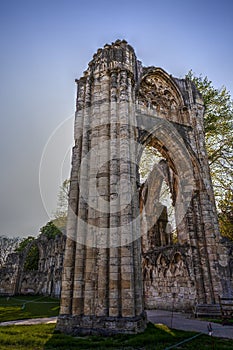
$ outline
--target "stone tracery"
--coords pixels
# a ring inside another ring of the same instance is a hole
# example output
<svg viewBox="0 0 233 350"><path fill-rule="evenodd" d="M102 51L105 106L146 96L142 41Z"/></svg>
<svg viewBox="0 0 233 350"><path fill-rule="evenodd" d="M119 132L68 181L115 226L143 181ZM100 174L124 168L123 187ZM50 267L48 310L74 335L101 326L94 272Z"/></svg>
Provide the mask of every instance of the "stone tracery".
<svg viewBox="0 0 233 350"><path fill-rule="evenodd" d="M175 83L171 81L171 80L163 70L157 68L150 71L147 75L143 77L140 86L138 94L138 100L139 106L145 107L151 109L156 112L156 114L169 120L174 121L178 123L188 123L189 118L188 117L187 108L184 103L183 99L177 88Z"/></svg>

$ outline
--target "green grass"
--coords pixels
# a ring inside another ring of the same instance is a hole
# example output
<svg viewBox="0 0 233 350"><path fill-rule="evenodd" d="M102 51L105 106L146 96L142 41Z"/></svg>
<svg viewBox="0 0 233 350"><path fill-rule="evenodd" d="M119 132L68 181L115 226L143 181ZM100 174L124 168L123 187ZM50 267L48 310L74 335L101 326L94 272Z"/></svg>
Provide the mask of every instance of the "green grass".
<svg viewBox="0 0 233 350"><path fill-rule="evenodd" d="M48 297L38 296L15 296L7 298L5 297L0 297L0 322L31 318L46 317L57 316L59 312L59 308L60 302L58 299Z"/></svg>
<svg viewBox="0 0 233 350"><path fill-rule="evenodd" d="M133 335L119 335L112 337L101 337L97 336L79 337L72 337L54 331L55 325L49 324L26 326L14 326L0 327L0 350L56 350L75 350L90 349L102 350L107 349L124 350L142 350L146 349L150 350L154 349L159 350L163 350L167 347L178 343L195 335L193 332L188 332L172 330L163 325L154 325L150 322L145 332L141 334ZM213 340L215 350L233 350L233 344L232 340L226 340L208 337L210 336L201 335L201 336L187 343L180 345L178 349L203 350L213 349Z"/></svg>
<svg viewBox="0 0 233 350"><path fill-rule="evenodd" d="M55 324L46 324L26 326L10 326L0 327L0 350L74 350L90 349L102 350L107 349L124 350L142 350L149 349L163 350L167 347L178 343L195 335L197 333L172 330L164 325L154 325L150 322L145 332L137 335L119 335L112 337L89 336L87 337L74 337L55 332ZM18 296L9 298L4 297L0 297L0 321L5 321L29 318L57 316L59 312L59 300L53 298L38 296ZM212 338L208 336L202 335L194 339L189 342L179 345L178 349L191 349L196 350L209 349L213 349L213 341L215 350L233 350L233 344L232 340L227 340Z"/></svg>
<svg viewBox="0 0 233 350"><path fill-rule="evenodd" d="M202 320L208 321L208 322L221 324L225 323L223 324L233 325L233 319L226 320L223 322L221 318L214 318L216 319L208 318L203 318Z"/></svg>

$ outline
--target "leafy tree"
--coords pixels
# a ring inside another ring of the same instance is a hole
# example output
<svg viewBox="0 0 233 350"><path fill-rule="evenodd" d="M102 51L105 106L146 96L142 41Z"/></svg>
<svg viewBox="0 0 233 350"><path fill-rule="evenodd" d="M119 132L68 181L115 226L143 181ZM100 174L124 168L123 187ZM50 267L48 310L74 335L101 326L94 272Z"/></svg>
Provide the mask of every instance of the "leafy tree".
<svg viewBox="0 0 233 350"><path fill-rule="evenodd" d="M205 107L204 119L205 137L206 145L213 185L219 217L221 233L233 239L233 228L229 213L232 212L232 202L231 204L233 189L233 131L233 102L230 94L225 87L218 89L214 88L211 81L207 77L195 76L191 70L186 77L195 83L203 98ZM226 213L226 208L229 212L227 215Z"/></svg>
<svg viewBox="0 0 233 350"><path fill-rule="evenodd" d="M4 236L0 236L0 268L3 267L9 254L13 253L20 243L20 240L22 240L18 237L14 237L10 238L6 236L2 235Z"/></svg>
<svg viewBox="0 0 233 350"><path fill-rule="evenodd" d="M37 270L38 269L39 255L39 250L37 246L34 245L33 244L29 250L29 251L25 260L24 266L24 270L27 271ZM35 237L29 236L22 240L16 250L16 252L20 252L24 251L29 244L35 240Z"/></svg>
<svg viewBox="0 0 233 350"><path fill-rule="evenodd" d="M202 95L204 101L205 109L204 118L205 138L211 172L217 203L218 203L226 192L232 189L233 171L232 167L233 161L233 102L229 93L225 87L218 89L214 88L211 81L209 81L207 77L203 78L203 76L195 77L191 70L186 77L193 81Z"/></svg>
<svg viewBox="0 0 233 350"><path fill-rule="evenodd" d="M68 196L69 192L70 180L68 179L66 179L62 184L59 191L58 196L57 208L54 214L54 219L53 221L56 226L61 229L64 229L66 226L67 219L68 203Z"/></svg>
<svg viewBox="0 0 233 350"><path fill-rule="evenodd" d="M24 250L30 242L34 240L35 238L36 237L29 236L25 238L19 243L19 244L17 248L15 250L16 252L20 252Z"/></svg>
<svg viewBox="0 0 233 350"><path fill-rule="evenodd" d="M219 222L220 228L222 235L231 239L233 238L233 192L231 191L227 191L229 192L226 192L225 196L221 201L220 199L219 205L220 211L218 217L219 215Z"/></svg>
<svg viewBox="0 0 233 350"><path fill-rule="evenodd" d="M158 163L159 159L158 152L155 148L151 146L148 146L144 148L140 161L139 174L140 172L140 182L143 183L146 179L148 175L152 170L155 163Z"/></svg>
<svg viewBox="0 0 233 350"><path fill-rule="evenodd" d="M39 250L37 246L36 245L32 245L29 251L25 260L24 266L24 270L27 271L31 271L38 270L39 256Z"/></svg>
<svg viewBox="0 0 233 350"><path fill-rule="evenodd" d="M51 221L49 222L44 226L40 229L40 233L44 235L49 239L53 239L54 238L58 235L61 235L61 231L58 228L53 222L54 221Z"/></svg>

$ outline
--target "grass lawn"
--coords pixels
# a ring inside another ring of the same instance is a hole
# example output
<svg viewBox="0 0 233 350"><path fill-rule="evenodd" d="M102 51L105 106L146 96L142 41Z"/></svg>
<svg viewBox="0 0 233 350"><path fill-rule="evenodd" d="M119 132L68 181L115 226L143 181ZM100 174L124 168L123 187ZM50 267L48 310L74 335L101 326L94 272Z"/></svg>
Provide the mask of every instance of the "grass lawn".
<svg viewBox="0 0 233 350"><path fill-rule="evenodd" d="M153 350L151 349L161 350L185 340L194 336L197 333L171 330L164 325L154 325L150 322L145 332L141 334L133 335L119 335L112 337L101 337L97 336L79 337L73 337L65 335L55 331L55 324L46 324L26 326L5 326L0 327L0 350L58 350L91 349L102 350L107 349L124 350ZM19 319L56 316L59 312L59 300L53 298L38 296L19 296L7 298L5 297L0 297L0 322ZM204 349L227 350L233 349L233 341L214 338L202 335L194 339L179 346L177 349L187 349L200 350Z"/></svg>
<svg viewBox="0 0 233 350"><path fill-rule="evenodd" d="M5 297L0 297L0 322L21 319L57 316L59 311L60 300L54 298L39 296L15 296L7 298Z"/></svg>
<svg viewBox="0 0 233 350"><path fill-rule="evenodd" d="M0 327L0 350L6 350L10 349L17 350L70 350L94 349L98 350L111 349L120 350L124 349L131 350L135 349L139 350L149 349L164 350L170 346L178 343L195 335L193 332L188 332L172 330L163 325L154 325L150 322L145 332L137 335L119 335L112 337L100 337L96 336L88 337L73 337L54 332L55 325L51 324L24 326L14 326ZM233 349L233 344L232 340L224 340L202 335L190 341L179 346L178 349L187 349L200 350L204 349L227 350Z"/></svg>
<svg viewBox="0 0 233 350"><path fill-rule="evenodd" d="M216 319L208 318L202 318L202 320L203 320L213 323L223 324L223 322L221 318L214 318ZM224 324L231 325L233 325L233 319L229 319L229 320L224 321Z"/></svg>

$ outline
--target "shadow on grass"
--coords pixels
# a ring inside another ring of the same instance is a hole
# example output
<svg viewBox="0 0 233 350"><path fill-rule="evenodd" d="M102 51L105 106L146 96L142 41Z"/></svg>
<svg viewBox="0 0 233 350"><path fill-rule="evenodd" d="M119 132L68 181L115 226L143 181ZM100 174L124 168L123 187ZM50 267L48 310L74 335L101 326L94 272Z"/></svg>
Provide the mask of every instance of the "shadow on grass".
<svg viewBox="0 0 233 350"><path fill-rule="evenodd" d="M77 349L81 350L88 349L105 350L103 349L128 350L153 350L151 349L162 350L191 338L198 333L173 330L169 329L168 327L162 324L156 324L148 323L147 329L143 333L134 335L118 335L111 337L90 336L84 337L72 337L55 331L51 338L46 343L44 349L47 350L72 350ZM206 335L201 335L197 338L193 339L177 347L180 349L200 350L198 349L212 350L214 345L214 350L233 350L233 345L231 340L215 338L210 337Z"/></svg>
<svg viewBox="0 0 233 350"><path fill-rule="evenodd" d="M0 297L0 322L9 321L32 318L58 316L59 310L60 300L54 298L39 296L17 296L8 298L4 297Z"/></svg>
<svg viewBox="0 0 233 350"><path fill-rule="evenodd" d="M26 326L10 326L0 327L0 350L69 350L95 349L98 350L110 349L119 350L146 350L163 350L170 346L179 343L192 337L197 333L171 330L164 325L156 325L149 323L145 332L137 335L119 335L112 337L100 337L96 336L82 337L74 337L56 332L54 324L45 324ZM214 345L214 350L233 350L232 340L219 339L210 337L205 335L202 335L197 338L179 346L179 349L202 350L212 350Z"/></svg>
<svg viewBox="0 0 233 350"><path fill-rule="evenodd" d="M196 333L190 332L172 331L164 325L156 325L149 323L145 332L139 334L133 335L124 335L122 334L110 337L95 336L77 337L68 336L61 333L55 331L52 337L46 342L44 349L49 350L55 349L59 350L88 349L147 349L152 349L161 350L170 345L175 344L184 339L192 336Z"/></svg>

